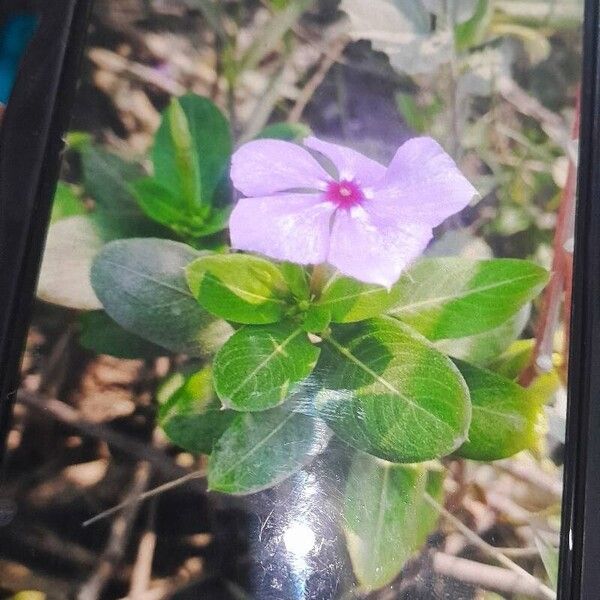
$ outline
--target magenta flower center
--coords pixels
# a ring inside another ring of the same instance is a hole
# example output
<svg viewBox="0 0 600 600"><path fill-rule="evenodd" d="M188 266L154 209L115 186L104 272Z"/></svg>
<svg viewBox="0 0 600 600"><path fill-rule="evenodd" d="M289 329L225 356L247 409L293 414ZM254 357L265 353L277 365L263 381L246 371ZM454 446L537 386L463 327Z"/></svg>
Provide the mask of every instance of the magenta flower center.
<svg viewBox="0 0 600 600"><path fill-rule="evenodd" d="M327 200L337 205L341 208L348 208L360 204L365 200L365 196L359 185L356 182L347 180L343 180L339 181L333 181L329 182L325 194Z"/></svg>

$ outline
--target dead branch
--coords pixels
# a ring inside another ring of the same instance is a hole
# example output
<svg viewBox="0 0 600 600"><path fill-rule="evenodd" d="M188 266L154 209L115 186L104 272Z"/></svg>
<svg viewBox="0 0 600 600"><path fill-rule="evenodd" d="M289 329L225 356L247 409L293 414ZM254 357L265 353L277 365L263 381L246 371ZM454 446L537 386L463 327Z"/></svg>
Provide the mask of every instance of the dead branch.
<svg viewBox="0 0 600 600"><path fill-rule="evenodd" d="M113 523L109 539L103 554L97 567L93 574L81 588L77 596L77 600L97 600L101 598L103 589L108 583L122 558L140 506L139 502L134 501L146 490L151 474L151 467L147 461L139 464L134 475L133 482L127 496L127 500L133 500L122 513Z"/></svg>
<svg viewBox="0 0 600 600"><path fill-rule="evenodd" d="M442 553L436 552L433 556L433 568L436 573L488 590L509 594L520 595L541 600L545 600L549 597L545 592L541 591L538 585L529 580L523 578L513 571L503 568L489 565Z"/></svg>
<svg viewBox="0 0 600 600"><path fill-rule="evenodd" d="M132 504L138 503L149 498L155 497L165 492L185 484L196 479L201 479L205 477L205 473L199 471L190 473L176 480L168 482L141 494L135 498L128 499L117 505L100 513L92 518L84 522L82 526L86 527L106 518L128 507Z"/></svg>
<svg viewBox="0 0 600 600"><path fill-rule="evenodd" d="M341 39L336 41L323 55L321 62L317 70L308 81L301 91L294 106L288 115L287 122L294 123L299 121L306 107L331 68L338 60L341 56L349 40L345 39Z"/></svg>
<svg viewBox="0 0 600 600"><path fill-rule="evenodd" d="M499 93L522 114L530 117L539 122L545 132L551 140L564 150L566 155L573 161L571 139L568 126L562 117L544 106L540 101L518 85L512 78L502 78L499 82Z"/></svg>
<svg viewBox="0 0 600 600"><path fill-rule="evenodd" d="M154 530L157 504L155 499L150 505L147 523L147 525L140 539L136 560L132 570L130 590L128 598L131 600L136 600L143 597L149 586L151 580L153 559L156 546L157 536Z"/></svg>
<svg viewBox="0 0 600 600"><path fill-rule="evenodd" d="M550 495L554 500L559 501L562 497L562 482L543 471L533 460L525 462L515 460L507 459L494 462L494 467L509 474L514 478L533 486L543 492Z"/></svg>
<svg viewBox="0 0 600 600"><path fill-rule="evenodd" d="M468 541L488 556L519 577L525 582L537 590L535 597L545 600L556 600L556 593L524 569L509 558L504 555L496 548L485 541L476 533L470 529L459 519L442 506L433 498L428 494L424 494L425 501L443 517L451 523L459 532L463 534Z"/></svg>
<svg viewBox="0 0 600 600"><path fill-rule="evenodd" d="M98 67L116 74L129 76L143 83L151 85L172 96L180 96L186 93L186 88L178 82L156 69L134 61L129 60L112 51L102 48L91 48L88 53L89 59Z"/></svg>
<svg viewBox="0 0 600 600"><path fill-rule="evenodd" d="M91 423L80 418L76 410L60 400L42 397L38 395L21 390L17 397L18 402L42 412L55 420L70 426L86 436L98 439L122 451L128 456L138 460L148 461L156 469L157 473L166 478L171 479L183 477L189 475L189 471L175 464L167 455L150 445L141 442L115 431L104 425ZM191 482L197 492L202 493L206 490L206 486L201 480Z"/></svg>

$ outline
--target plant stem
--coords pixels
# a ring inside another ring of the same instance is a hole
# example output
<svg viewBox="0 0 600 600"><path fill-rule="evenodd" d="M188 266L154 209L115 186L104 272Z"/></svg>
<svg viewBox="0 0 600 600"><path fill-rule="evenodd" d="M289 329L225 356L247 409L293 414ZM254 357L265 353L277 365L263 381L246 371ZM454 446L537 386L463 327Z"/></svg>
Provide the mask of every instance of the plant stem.
<svg viewBox="0 0 600 600"><path fill-rule="evenodd" d="M313 298L318 298L320 295L326 282L327 282L329 273L328 272L327 265L323 264L313 266L310 282L310 293Z"/></svg>
<svg viewBox="0 0 600 600"><path fill-rule="evenodd" d="M97 567L93 574L83 585L77 595L77 600L96 600L103 596L103 590L110 581L116 568L123 557L140 507L139 502L140 495L146 487L151 476L151 468L149 463L143 461L137 467L131 487L127 494L127 499L123 504L127 508L121 516L113 522L108 542Z"/></svg>
<svg viewBox="0 0 600 600"><path fill-rule="evenodd" d="M336 40L328 51L324 51L320 64L316 72L312 76L301 91L299 96L294 106L288 115L287 122L291 123L295 123L299 121L306 107L332 67L340 59L349 40L346 37Z"/></svg>
<svg viewBox="0 0 600 600"><path fill-rule="evenodd" d="M291 29L299 20L302 16L304 12L310 8L315 0L294 0L285 8L275 14L255 37L254 41L239 61L239 68L240 72L253 70L258 66L265 57L277 47L287 31Z"/></svg>
<svg viewBox="0 0 600 600"><path fill-rule="evenodd" d="M448 151L455 161L460 162L463 153L462 140L462 127L461 108L459 100L459 90L458 83L460 72L456 46L454 39L454 31L455 27L454 16L447 0L443 1L443 28L449 31L452 38L452 42L450 52L450 58L446 70L446 88L445 93L449 99L450 104L449 109L449 117L450 123L447 129L447 138L446 143Z"/></svg>
<svg viewBox="0 0 600 600"><path fill-rule="evenodd" d="M536 333L536 343L530 363L521 375L519 383L527 387L531 384L540 372L549 371L552 367L552 355L554 347L554 335L559 323L561 303L564 308L565 331L564 358L562 367L566 374L567 362L572 276L572 254L564 247L573 234L576 187L576 166L574 160L567 154L569 165L567 180L562 192L553 245L554 253L551 272L551 279L543 295L541 312ZM572 140L577 138L579 126L580 102L578 94L576 113L571 134Z"/></svg>
<svg viewBox="0 0 600 600"><path fill-rule="evenodd" d="M136 504L182 485L193 479L198 479L203 478L207 475L201 471L197 471L188 474L178 479L168 482L139 495L132 499L129 499L107 510L102 512L83 523L83 526L86 527L110 516L126 508L132 504Z"/></svg>

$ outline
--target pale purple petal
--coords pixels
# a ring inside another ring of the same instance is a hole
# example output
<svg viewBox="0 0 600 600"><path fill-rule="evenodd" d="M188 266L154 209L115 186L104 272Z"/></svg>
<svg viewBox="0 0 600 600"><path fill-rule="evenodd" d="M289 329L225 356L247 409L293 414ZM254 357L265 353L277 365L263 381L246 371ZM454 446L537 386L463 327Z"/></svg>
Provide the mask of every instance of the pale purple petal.
<svg viewBox="0 0 600 600"><path fill-rule="evenodd" d="M318 194L293 194L241 199L232 212L229 223L232 247L236 249L260 253L275 259L290 261L299 264L318 264L326 261L329 247L331 217L335 209L334 205L324 201Z"/></svg>
<svg viewBox="0 0 600 600"><path fill-rule="evenodd" d="M305 149L293 143L279 140L262 139L249 142L240 147L232 156L231 177L234 187L247 196L265 196L292 189L322 189L324 182L332 179L314 157Z"/></svg>
<svg viewBox="0 0 600 600"><path fill-rule="evenodd" d="M384 166L354 150L335 144L322 141L315 137L309 137L304 140L304 145L323 154L330 159L339 172L340 179L355 180L361 185L367 187L374 185L384 177L386 170Z"/></svg>
<svg viewBox="0 0 600 600"><path fill-rule="evenodd" d="M413 224L399 218L393 220L381 218L370 210L373 202L368 202L361 206L354 207L350 210L340 210L335 215L332 228L328 262L339 269L344 274L365 282L377 284L390 288L398 279L403 271L422 253L432 238L432 230L430 226L422 224Z"/></svg>
<svg viewBox="0 0 600 600"><path fill-rule="evenodd" d="M382 204L380 211L401 214L404 222L422 223L434 227L438 225L450 216L460 211L468 205L477 194L476 190L460 171L454 161L435 140L425 137L411 139L401 146L392 161L383 180L376 186L373 195L376 201Z"/></svg>

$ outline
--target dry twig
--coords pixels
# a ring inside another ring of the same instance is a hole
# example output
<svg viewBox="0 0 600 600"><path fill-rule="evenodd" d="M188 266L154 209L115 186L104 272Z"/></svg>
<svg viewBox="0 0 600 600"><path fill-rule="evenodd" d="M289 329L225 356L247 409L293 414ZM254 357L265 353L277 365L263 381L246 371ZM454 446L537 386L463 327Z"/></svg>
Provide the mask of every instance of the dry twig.
<svg viewBox="0 0 600 600"><path fill-rule="evenodd" d="M507 459L495 462L494 467L506 473L510 474L514 478L533 486L546 494L550 495L553 500L559 501L562 497L562 482L545 472L532 460L525 462L521 456L520 460L515 460Z"/></svg>
<svg viewBox="0 0 600 600"><path fill-rule="evenodd" d="M131 576L131 584L128 598L131 600L137 600L143 598L149 587L152 573L152 567L157 538L154 528L155 523L157 504L155 499L150 505L146 529L143 533L139 542L137 555Z"/></svg>
<svg viewBox="0 0 600 600"><path fill-rule="evenodd" d="M62 401L51 398L45 398L38 395L21 390L17 397L18 402L40 411L54 419L72 427L84 435L101 440L122 451L128 456L138 460L146 460L151 463L158 473L164 477L171 479L190 475L189 471L175 464L167 455L148 444L143 443L120 433L104 425L96 424L81 419L77 411ZM205 485L200 481L194 481L194 489L199 492L205 492Z"/></svg>
<svg viewBox="0 0 600 600"><path fill-rule="evenodd" d="M128 75L143 83L151 85L172 96L180 96L186 93L186 88L182 85L170 77L156 69L127 59L112 51L102 48L93 48L88 51L88 56L93 63L100 68L114 73L120 75Z"/></svg>
<svg viewBox="0 0 600 600"><path fill-rule="evenodd" d="M542 600L546 600L549 596L540 590L539 586L508 569L484 564L439 552L433 554L433 567L435 572L441 575L455 579L467 584L471 584L483 589L496 591L507 594L515 594Z"/></svg>
<svg viewBox="0 0 600 600"><path fill-rule="evenodd" d="M301 91L294 106L288 115L287 122L294 123L299 121L306 107L331 68L338 60L341 56L349 40L344 38L335 42L328 51L323 53L323 57L317 70L308 81Z"/></svg>
<svg viewBox="0 0 600 600"><path fill-rule="evenodd" d="M146 492L142 493L134 498L129 498L117 505L100 513L92 518L83 523L84 528L91 525L131 506L149 498L153 497L197 479L201 479L205 477L205 473L201 472L192 472L178 479L166 483Z"/></svg>
<svg viewBox="0 0 600 600"><path fill-rule="evenodd" d="M431 506L453 525L472 544L488 556L494 559L504 567L517 575L532 588L537 590L535 597L544 600L555 600L556 596L553 590L548 587L524 569L503 554L496 548L488 543L480 537L434 499L429 494L425 494L424 497L427 503Z"/></svg>
<svg viewBox="0 0 600 600"><path fill-rule="evenodd" d="M77 600L96 600L102 597L102 591L110 580L116 567L122 558L136 517L140 506L138 499L147 486L151 475L151 467L146 461L138 465L131 488L127 495L127 508L113 523L108 542L98 565L91 577L83 584L77 596Z"/></svg>

